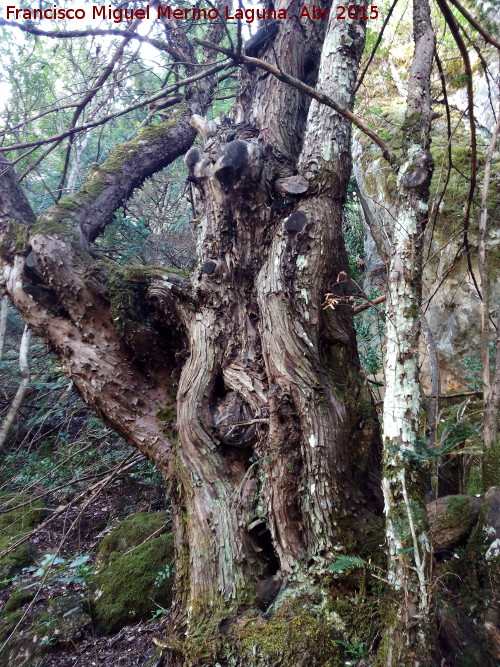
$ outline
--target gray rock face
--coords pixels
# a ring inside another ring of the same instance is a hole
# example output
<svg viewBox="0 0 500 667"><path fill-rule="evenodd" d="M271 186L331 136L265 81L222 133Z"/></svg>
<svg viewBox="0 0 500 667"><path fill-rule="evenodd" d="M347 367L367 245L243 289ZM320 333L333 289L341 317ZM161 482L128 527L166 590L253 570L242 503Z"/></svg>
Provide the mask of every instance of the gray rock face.
<svg viewBox="0 0 500 667"><path fill-rule="evenodd" d="M455 187L444 198L431 233L427 232L424 255L423 298L426 317L437 347L441 376L441 391L463 390L464 362L467 358L480 359L480 300L469 272L465 255L457 260L463 238L462 229L465 195ZM366 292L376 289L380 293L385 293L385 261L390 251L390 239L387 232L396 213L396 205L394 199L395 182L391 186L386 165L378 149L357 136L354 140L353 151L354 160L353 171L357 183L364 220L366 278L363 286ZM478 209L473 209L470 224L470 239L473 271L478 282L477 259L477 247ZM488 249L491 258L500 257L500 231L491 219L490 223ZM492 309L497 309L500 299L500 279L498 267L492 272L490 289ZM426 392L430 390L430 371L426 346L422 340L421 347L422 383ZM498 188L497 173L493 177L491 188ZM437 165L435 178L440 178ZM483 142L489 139L485 135Z"/></svg>

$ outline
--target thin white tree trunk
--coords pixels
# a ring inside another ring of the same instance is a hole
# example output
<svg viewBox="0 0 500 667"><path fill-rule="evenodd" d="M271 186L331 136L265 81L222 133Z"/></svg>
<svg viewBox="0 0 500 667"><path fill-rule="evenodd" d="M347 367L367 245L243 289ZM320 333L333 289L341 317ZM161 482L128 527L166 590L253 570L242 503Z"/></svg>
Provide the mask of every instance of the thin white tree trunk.
<svg viewBox="0 0 500 667"><path fill-rule="evenodd" d="M418 360L418 349L421 327L422 239L428 217L429 188L433 170L433 160L429 151L431 114L430 95L430 80L435 49L435 39L428 0L414 0L413 9L415 50L410 72L406 116L402 129L404 138L404 159L397 173L398 209L390 234L392 241L388 261L385 372L386 386L383 409L383 489L386 518L386 539L389 553L388 578L399 598L394 620L390 623L384 640L385 663L390 667L431 665L429 650L430 572L430 553L422 479L416 461L418 454L420 396Z"/></svg>
<svg viewBox="0 0 500 667"><path fill-rule="evenodd" d="M0 428L0 449L4 446L9 431L16 417L21 406L27 390L30 380L29 356L29 352L31 336L31 331L26 324L23 333L20 346L19 359L19 363L21 380L14 399Z"/></svg>

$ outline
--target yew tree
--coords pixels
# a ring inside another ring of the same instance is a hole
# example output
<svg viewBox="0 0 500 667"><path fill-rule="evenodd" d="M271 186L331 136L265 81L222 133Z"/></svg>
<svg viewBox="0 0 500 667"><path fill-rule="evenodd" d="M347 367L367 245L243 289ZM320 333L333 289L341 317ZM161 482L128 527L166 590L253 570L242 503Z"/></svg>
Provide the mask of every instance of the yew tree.
<svg viewBox="0 0 500 667"><path fill-rule="evenodd" d="M291 599L316 610L306 618L328 618L325 580L329 565L342 555L372 555L380 544L382 504L379 436L373 405L360 370L349 297L348 262L342 236L342 215L351 168L350 136L352 120L378 143L389 161L393 159L384 143L351 113L367 24L362 18L299 20L301 8L294 0L278 0L276 9L286 9L292 19L266 25L266 36L245 53L239 31L228 36L223 22L206 27L165 18L158 22L163 38L143 37L134 22L106 32L123 40L109 64L82 98L67 129L2 148L0 184L1 263L4 289L32 330L46 341L82 398L131 444L152 460L166 480L173 509L176 550L176 596L164 645L171 665L192 664L248 664L244 641L224 643L234 627L260 624L253 610L278 613ZM184 155L195 209L197 265L189 276L158 266L121 266L99 252L96 242L138 186ZM5 153L69 142L68 163L75 137L145 103L164 112L160 121L151 113L138 136L116 147L106 161L95 167L80 189L35 215ZM113 114L81 118L130 45L145 41L169 55L171 67L160 90L147 99ZM237 72L238 89L235 105L227 116L206 120L220 82ZM337 647L321 632L297 664L324 664ZM60 39L84 39L91 31L53 32L21 24L29 33ZM333 292L336 308L323 308L325 294Z"/></svg>

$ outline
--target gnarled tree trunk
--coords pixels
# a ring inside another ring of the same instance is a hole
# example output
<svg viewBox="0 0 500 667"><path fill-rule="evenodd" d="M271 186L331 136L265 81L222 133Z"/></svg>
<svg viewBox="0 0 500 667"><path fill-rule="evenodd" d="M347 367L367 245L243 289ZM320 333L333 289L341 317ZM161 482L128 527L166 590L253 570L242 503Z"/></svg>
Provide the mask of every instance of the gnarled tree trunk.
<svg viewBox="0 0 500 667"><path fill-rule="evenodd" d="M273 591L260 606L267 607L279 592L314 580L315 571L363 539L362 527L381 510L377 437L371 402L361 382L350 309L321 310L324 296L335 285L339 297L347 294L342 276L348 270L341 232L342 209L350 170L350 121L258 69L244 69L234 118L215 127L200 118L210 97L210 79L196 83L172 121L145 132L105 163L82 190L35 221L10 169L2 177L2 216L4 277L10 297L34 331L47 340L86 401L127 439L155 462L167 480L174 508L177 555L177 596L172 618L172 633L168 641L170 664L194 664L215 658L205 631L254 604L262 581ZM203 131L203 148L191 148L186 158L195 191L199 223L197 268L189 280L159 269L120 269L92 256L88 245L110 220L113 212L146 177L189 149L195 137L193 125ZM317 87L351 109L366 20L337 20L334 16L327 21L281 21L277 37L263 56L295 77ZM293 13L296 6L284 1L277 3Z"/></svg>

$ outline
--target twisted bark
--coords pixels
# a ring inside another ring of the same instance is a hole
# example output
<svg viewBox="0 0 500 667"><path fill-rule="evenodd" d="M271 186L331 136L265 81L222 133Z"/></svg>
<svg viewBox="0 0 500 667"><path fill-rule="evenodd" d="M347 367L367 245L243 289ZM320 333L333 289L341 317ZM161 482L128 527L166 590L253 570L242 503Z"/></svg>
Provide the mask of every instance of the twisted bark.
<svg viewBox="0 0 500 667"><path fill-rule="evenodd" d="M324 295L335 283L341 297L349 284L336 279L349 269L341 233L342 209L351 166L349 119L253 67L244 67L234 118L216 125L201 118L210 94L209 83L175 113L177 117L119 149L78 193L35 220L8 166L4 176L16 193L17 208L0 210L5 284L12 300L33 329L47 340L85 400L134 445L155 462L167 480L174 509L177 589L168 642L170 665L214 661L215 647L206 640L207 626L215 636L219 625L254 604L267 609L279 592L310 583L337 554L363 541L363 530L380 508L378 445L372 402L361 381L350 309L321 310ZM198 218L198 264L189 281L159 269L122 269L92 257L90 243L110 222L114 209L149 175L191 147L197 127L205 143L188 151L186 160L195 189ZM366 21L331 17L328 21L284 21L262 56L292 76L337 97L342 106L351 110ZM283 0L277 4L297 12L295 4ZM263 600L262 584L274 593Z"/></svg>

